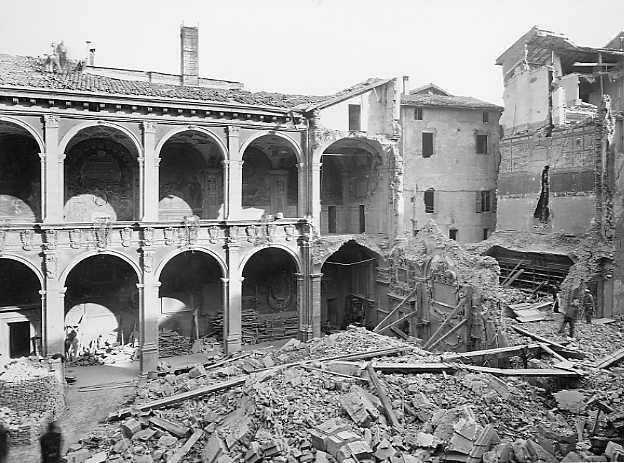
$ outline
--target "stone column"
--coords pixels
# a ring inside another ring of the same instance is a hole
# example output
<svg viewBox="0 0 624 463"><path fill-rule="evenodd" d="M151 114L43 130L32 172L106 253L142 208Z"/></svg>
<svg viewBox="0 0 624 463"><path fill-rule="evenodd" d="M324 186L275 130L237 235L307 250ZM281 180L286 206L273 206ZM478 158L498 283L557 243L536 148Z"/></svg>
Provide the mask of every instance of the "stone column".
<svg viewBox="0 0 624 463"><path fill-rule="evenodd" d="M64 320L65 314L64 303L66 288L59 285L57 280L50 278L46 278L46 290L40 291L42 302L42 347L45 354L49 356L58 353L64 354L65 325Z"/></svg>
<svg viewBox="0 0 624 463"><path fill-rule="evenodd" d="M306 282L305 274L301 273L295 273L297 293L297 307L299 322L299 339L303 341L308 340L309 323L308 322L308 308L309 306L306 302L307 287Z"/></svg>
<svg viewBox="0 0 624 463"><path fill-rule="evenodd" d="M297 210L296 217L302 217L306 215L306 167L305 163L297 163L298 174L297 179L298 179L297 192Z"/></svg>
<svg viewBox="0 0 624 463"><path fill-rule="evenodd" d="M156 371L159 360L158 331L158 326L160 314L160 307L158 293L160 285L160 281L155 281L153 274L144 270L144 284L136 284L139 291L140 337L141 367L141 372L146 373L150 371Z"/></svg>
<svg viewBox="0 0 624 463"><path fill-rule="evenodd" d="M321 163L312 163L310 167L311 170L310 175L310 191L309 195L311 203L310 204L310 211L314 228L320 235L321 209Z"/></svg>
<svg viewBox="0 0 624 463"><path fill-rule="evenodd" d="M241 314L242 308L242 286L243 278L239 269L240 259L240 247L234 243L227 244L228 278L222 278L223 283L224 329L223 335L226 353L238 352L241 349L242 339Z"/></svg>
<svg viewBox="0 0 624 463"><path fill-rule="evenodd" d="M160 153L156 153L156 123L147 121L143 123L143 156L139 158L139 165L142 171L141 192L141 217L143 221L158 221L159 189L159 173Z"/></svg>
<svg viewBox="0 0 624 463"><path fill-rule="evenodd" d="M321 337L321 283L323 274L321 273L309 274L310 280L310 312L308 318L312 337Z"/></svg>
<svg viewBox="0 0 624 463"><path fill-rule="evenodd" d="M226 213L226 219L235 219L242 218L242 168L243 164L242 157L243 153L240 152L240 128L233 126L228 126L227 132L229 159L226 163L226 170L227 170L225 187L226 191L225 197L227 198Z"/></svg>
<svg viewBox="0 0 624 463"><path fill-rule="evenodd" d="M41 163L42 207L42 214L43 222L50 223L58 223L62 221L63 217L64 186L63 181L63 165L64 153L59 153L59 116L55 115L46 115L44 118L44 127L45 153L40 153Z"/></svg>

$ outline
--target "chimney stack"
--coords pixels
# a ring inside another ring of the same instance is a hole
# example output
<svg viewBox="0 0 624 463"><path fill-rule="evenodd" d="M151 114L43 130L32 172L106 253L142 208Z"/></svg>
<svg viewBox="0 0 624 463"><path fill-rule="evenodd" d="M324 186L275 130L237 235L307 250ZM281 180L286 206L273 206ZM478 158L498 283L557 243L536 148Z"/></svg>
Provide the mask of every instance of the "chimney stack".
<svg viewBox="0 0 624 463"><path fill-rule="evenodd" d="M199 85L198 38L198 27L191 27L182 25L180 30L181 48L181 73L182 85L197 86Z"/></svg>
<svg viewBox="0 0 624 463"><path fill-rule="evenodd" d="M402 77L403 83L402 95L407 95L408 91L409 83L409 76L405 75Z"/></svg>
<svg viewBox="0 0 624 463"><path fill-rule="evenodd" d="M96 48L95 50L95 45L90 41L86 41L87 48L88 54L87 62L89 66L94 66L95 54Z"/></svg>

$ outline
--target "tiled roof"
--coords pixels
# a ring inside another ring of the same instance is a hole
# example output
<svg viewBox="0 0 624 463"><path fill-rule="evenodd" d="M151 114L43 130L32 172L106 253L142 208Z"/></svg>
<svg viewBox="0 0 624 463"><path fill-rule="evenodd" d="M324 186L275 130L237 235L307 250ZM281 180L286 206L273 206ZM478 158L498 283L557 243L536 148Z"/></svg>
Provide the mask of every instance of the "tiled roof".
<svg viewBox="0 0 624 463"><path fill-rule="evenodd" d="M485 109L500 110L504 109L500 106L471 97L433 94L411 94L402 96L401 102L406 105L423 106L431 106L457 108L472 109Z"/></svg>
<svg viewBox="0 0 624 463"><path fill-rule="evenodd" d="M331 96L321 98L317 101L310 104L305 104L300 106L301 108L306 110L321 109L343 101L351 98L366 92L381 85L383 85L394 79L384 79L373 77L354 85Z"/></svg>
<svg viewBox="0 0 624 463"><path fill-rule="evenodd" d="M162 84L120 79L84 73L72 66L74 70L61 73L44 72L42 61L38 58L0 54L0 86L26 87L56 90L89 92L119 95L126 95L187 100L200 100L208 102L223 102L238 103L247 105L270 106L280 108L292 108L299 105L304 105L326 100L331 97L320 97L263 92L252 92L244 90L220 89Z"/></svg>

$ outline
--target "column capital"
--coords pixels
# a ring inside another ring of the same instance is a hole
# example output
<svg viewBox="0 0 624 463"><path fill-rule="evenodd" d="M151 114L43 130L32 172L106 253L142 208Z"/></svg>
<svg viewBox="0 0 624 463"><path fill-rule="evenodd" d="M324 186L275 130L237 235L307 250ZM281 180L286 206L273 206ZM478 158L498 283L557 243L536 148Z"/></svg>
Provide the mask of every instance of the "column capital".
<svg viewBox="0 0 624 463"><path fill-rule="evenodd" d="M237 126L227 126L227 133L228 137L238 137L240 133L240 128Z"/></svg>
<svg viewBox="0 0 624 463"><path fill-rule="evenodd" d="M305 275L302 273L294 273L294 277L295 276L297 280L302 281L305 279Z"/></svg>
<svg viewBox="0 0 624 463"><path fill-rule="evenodd" d="M47 153L43 152L42 152L38 153L38 154L42 163L45 162L45 161L47 157Z"/></svg>
<svg viewBox="0 0 624 463"><path fill-rule="evenodd" d="M223 285L227 285L229 282L229 278L225 278L224 277L220 278L220 279Z"/></svg>
<svg viewBox="0 0 624 463"><path fill-rule="evenodd" d="M156 122L150 121L144 121L142 124L142 128L144 133L148 133L153 134L156 132Z"/></svg>
<svg viewBox="0 0 624 463"><path fill-rule="evenodd" d="M323 275L323 273L313 273L309 275L310 277L310 279L320 279Z"/></svg>
<svg viewBox="0 0 624 463"><path fill-rule="evenodd" d="M59 126L60 117L58 115L54 114L48 114L44 115L44 125L46 129L51 128L58 128Z"/></svg>

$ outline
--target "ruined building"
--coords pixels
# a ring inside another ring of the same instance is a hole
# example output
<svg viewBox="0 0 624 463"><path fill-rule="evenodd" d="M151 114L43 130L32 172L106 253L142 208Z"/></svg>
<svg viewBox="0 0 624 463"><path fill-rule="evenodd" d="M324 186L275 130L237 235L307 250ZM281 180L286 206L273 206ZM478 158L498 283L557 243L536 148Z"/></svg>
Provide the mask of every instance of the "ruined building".
<svg viewBox="0 0 624 463"><path fill-rule="evenodd" d="M452 95L402 94L400 79L371 79L331 96L317 97L246 91L241 83L201 77L198 64L199 34L197 28L181 27L181 73L177 75L96 66L94 46L87 60L77 62L68 57L64 46L56 46L46 59L0 55L0 355L19 356L34 350L50 354L63 351L65 326L79 326L83 345L101 342L138 343L144 370L153 370L158 360L159 329L171 329L190 337L219 334L228 353L240 349L241 343L293 335L304 340L355 321L373 324L397 296L392 291L405 260L389 258L430 216L442 221L444 229L458 229L458 239L477 240L494 226L494 198L481 195L494 189L498 108ZM469 175L461 182L465 197L449 190L444 171L453 176L470 165ZM432 159L421 159L421 132L434 133ZM445 275L443 264L417 268L424 275ZM466 153L448 146L453 137L466 137ZM430 188L435 188L433 213L426 207ZM413 116L422 107L422 122Z"/></svg>
<svg viewBox="0 0 624 463"><path fill-rule="evenodd" d="M572 290L585 283L597 294L602 315L609 316L622 310L622 288L623 266L621 246L622 232L622 193L621 160L624 149L623 111L624 107L624 34L620 34L602 48L579 47L565 36L534 27L504 52L495 62L502 67L504 83L504 111L500 121L505 134L500 143L501 159L498 180L498 199L496 248L489 252L498 258L504 279L514 271L524 271L518 278L519 285L537 290L540 282L562 283Z"/></svg>

